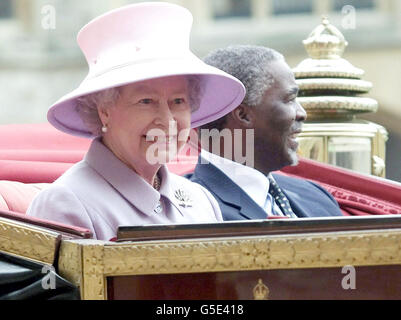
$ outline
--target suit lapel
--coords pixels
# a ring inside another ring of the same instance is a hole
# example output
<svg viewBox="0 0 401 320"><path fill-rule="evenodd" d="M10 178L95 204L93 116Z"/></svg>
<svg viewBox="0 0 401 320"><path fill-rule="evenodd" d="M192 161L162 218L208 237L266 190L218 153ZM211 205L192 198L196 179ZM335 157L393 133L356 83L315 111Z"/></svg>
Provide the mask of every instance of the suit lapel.
<svg viewBox="0 0 401 320"><path fill-rule="evenodd" d="M205 164L198 161L194 174L210 191L220 198L220 200L226 204L237 207L240 214L248 219L266 219L266 212L259 206L236 184L220 170L210 163Z"/></svg>
<svg viewBox="0 0 401 320"><path fill-rule="evenodd" d="M256 204L254 200L249 197L245 192L240 189L241 193L241 203L240 214L244 216L249 219L265 219L267 218L267 214L260 206Z"/></svg>

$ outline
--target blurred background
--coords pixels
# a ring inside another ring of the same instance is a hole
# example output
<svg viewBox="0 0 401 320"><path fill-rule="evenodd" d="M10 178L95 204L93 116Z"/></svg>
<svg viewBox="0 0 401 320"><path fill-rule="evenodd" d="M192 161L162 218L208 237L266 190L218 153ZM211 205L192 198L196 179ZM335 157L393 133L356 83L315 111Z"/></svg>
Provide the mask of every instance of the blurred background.
<svg viewBox="0 0 401 320"><path fill-rule="evenodd" d="M195 18L191 38L191 50L201 58L212 49L232 44L256 44L270 47L282 52L291 67L295 67L308 56L302 43L314 28L321 23L322 15L328 16L330 23L338 28L348 42L343 58L366 72L361 79L371 82L374 87L365 95L378 101L379 107L378 112L357 116L382 125L387 129L389 137L386 146L386 177L401 182L401 0L176 0L166 1L189 8ZM76 88L87 74L86 62L76 42L76 35L80 28L93 18L111 9L141 1L119 0L0 0L0 124L46 122L46 114L48 107L66 93Z"/></svg>

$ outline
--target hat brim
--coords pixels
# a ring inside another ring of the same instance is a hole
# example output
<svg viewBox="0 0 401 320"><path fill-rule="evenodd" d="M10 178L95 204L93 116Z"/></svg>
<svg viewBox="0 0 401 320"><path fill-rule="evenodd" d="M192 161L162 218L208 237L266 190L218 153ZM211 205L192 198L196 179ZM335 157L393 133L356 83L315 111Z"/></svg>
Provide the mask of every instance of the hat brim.
<svg viewBox="0 0 401 320"><path fill-rule="evenodd" d="M190 59L169 59L166 61L162 59L157 59L125 65L121 67L110 70L96 76L89 75L81 84L77 89L68 94L63 97L50 107L47 116L49 122L56 128L66 133L82 137L93 138L94 136L85 125L76 110L77 99L85 95L107 89L156 78L181 75L196 75L201 79L202 87L202 95L199 108L191 114L191 127L194 128L213 121L225 115L237 107L242 101L245 95L245 88L239 80L220 70L204 63L199 59L195 57Z"/></svg>

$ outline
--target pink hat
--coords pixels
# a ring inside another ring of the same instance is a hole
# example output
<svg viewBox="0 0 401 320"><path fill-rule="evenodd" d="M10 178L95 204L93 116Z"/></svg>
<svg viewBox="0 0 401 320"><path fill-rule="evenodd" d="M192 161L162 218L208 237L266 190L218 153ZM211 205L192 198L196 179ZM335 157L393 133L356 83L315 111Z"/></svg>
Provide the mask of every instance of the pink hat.
<svg viewBox="0 0 401 320"><path fill-rule="evenodd" d="M87 94L110 88L124 85L149 79L175 75L197 75L201 80L203 94L200 101L200 107L192 113L191 122L192 127L197 127L220 118L231 111L241 103L245 95L245 88L239 80L220 70L206 64L194 55L189 48L189 39L192 22L192 15L188 10L177 5L166 3L151 2L130 5L111 11L93 20L83 27L78 34L77 41L87 60L89 67L89 73L77 89L64 96L49 108L47 116L50 123L58 129L69 134L87 137L93 137L92 133L87 129L76 110L76 102L78 98Z"/></svg>

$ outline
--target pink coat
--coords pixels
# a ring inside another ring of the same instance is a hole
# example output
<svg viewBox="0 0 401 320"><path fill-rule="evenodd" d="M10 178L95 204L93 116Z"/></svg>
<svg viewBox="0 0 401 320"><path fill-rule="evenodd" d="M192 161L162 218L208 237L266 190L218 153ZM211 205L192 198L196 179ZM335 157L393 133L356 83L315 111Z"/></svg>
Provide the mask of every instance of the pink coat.
<svg viewBox="0 0 401 320"><path fill-rule="evenodd" d="M94 238L102 240L108 240L115 237L119 226L126 226L156 224L196 223L213 223L223 220L219 206L215 199L205 188L182 177L169 172L166 166L162 166L160 170L162 181L161 187L159 192L123 163L105 146L98 139L94 139L84 159L72 167L48 188L40 192L34 199L27 211L27 215L71 225L87 228L93 232ZM163 209L158 208L159 198Z"/></svg>

